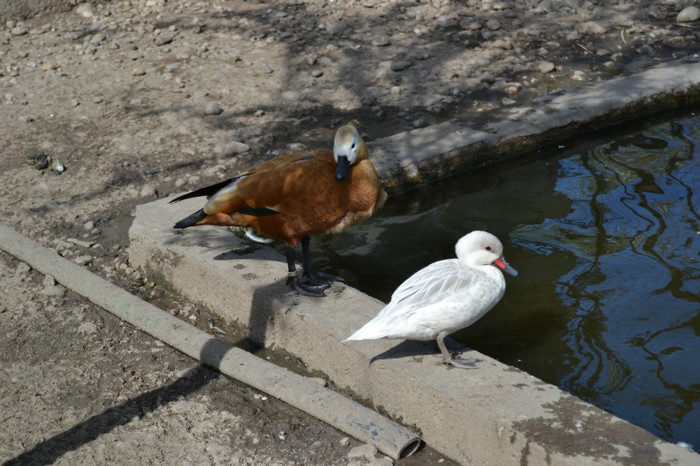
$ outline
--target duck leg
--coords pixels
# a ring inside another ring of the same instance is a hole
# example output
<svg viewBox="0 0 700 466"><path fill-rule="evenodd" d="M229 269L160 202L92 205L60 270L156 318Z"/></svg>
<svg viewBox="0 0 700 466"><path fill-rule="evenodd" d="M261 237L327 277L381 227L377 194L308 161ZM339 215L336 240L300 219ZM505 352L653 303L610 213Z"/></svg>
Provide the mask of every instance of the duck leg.
<svg viewBox="0 0 700 466"><path fill-rule="evenodd" d="M309 279L311 282L325 284L329 284L332 282L344 282L344 279L338 276L314 269L311 262L311 257L309 245L310 245L310 237L307 235L301 238L303 269L303 276Z"/></svg>
<svg viewBox="0 0 700 466"><path fill-rule="evenodd" d="M456 367L466 369L477 368L475 359L461 358L455 358L452 353L448 351L445 345L444 338L448 335L444 332L441 332L436 339L438 346L442 354L443 364L450 364Z"/></svg>
<svg viewBox="0 0 700 466"><path fill-rule="evenodd" d="M324 290L330 286L327 284L316 284L308 282L302 283L299 279L295 262L295 251L293 247L287 245L285 248L285 254L288 266L288 276L286 284L292 289L303 295L314 297L325 297Z"/></svg>

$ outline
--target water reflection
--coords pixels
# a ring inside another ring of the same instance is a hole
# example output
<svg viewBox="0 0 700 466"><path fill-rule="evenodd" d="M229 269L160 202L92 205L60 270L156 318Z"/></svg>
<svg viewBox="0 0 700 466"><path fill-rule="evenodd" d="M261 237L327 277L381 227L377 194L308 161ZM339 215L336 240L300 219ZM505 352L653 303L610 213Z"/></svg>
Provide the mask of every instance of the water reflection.
<svg viewBox="0 0 700 466"><path fill-rule="evenodd" d="M503 302L477 324L455 335L468 345L553 383L666 439L687 442L700 448L700 337L700 147L700 119L692 116L676 119L613 139L590 141L557 154L537 154L508 165L454 178L433 186L391 198L381 214L343 234L327 237L318 244L323 251L318 264L342 273L350 284L386 301L397 285L418 269L435 260L454 256L454 242L467 231L484 228L505 240L506 256L521 275L509 281Z"/></svg>

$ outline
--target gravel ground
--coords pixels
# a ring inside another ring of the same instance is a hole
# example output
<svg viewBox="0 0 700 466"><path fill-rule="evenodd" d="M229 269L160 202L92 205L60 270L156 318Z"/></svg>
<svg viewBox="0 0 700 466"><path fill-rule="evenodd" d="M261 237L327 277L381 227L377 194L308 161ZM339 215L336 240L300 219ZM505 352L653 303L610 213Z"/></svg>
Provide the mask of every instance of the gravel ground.
<svg viewBox="0 0 700 466"><path fill-rule="evenodd" d="M9 21L0 27L0 173L0 218L19 231L127 289L206 329L218 326L199 308L172 295L128 265L126 230L135 205L212 182L286 150L330 145L335 126L354 119L369 140L454 117L497 119L500 111L548 93L650 68L660 62L697 54L698 9L676 0L603 2L581 0L428 2L389 0L334 1L304 0L284 2L127 0L80 5L70 12ZM321 422L207 369L125 324L5 254L0 254L0 357L2 361L0 461L76 463L345 464L387 464L391 461ZM428 449L402 464L450 464L449 460ZM297 370L303 370L303 363L275 355Z"/></svg>

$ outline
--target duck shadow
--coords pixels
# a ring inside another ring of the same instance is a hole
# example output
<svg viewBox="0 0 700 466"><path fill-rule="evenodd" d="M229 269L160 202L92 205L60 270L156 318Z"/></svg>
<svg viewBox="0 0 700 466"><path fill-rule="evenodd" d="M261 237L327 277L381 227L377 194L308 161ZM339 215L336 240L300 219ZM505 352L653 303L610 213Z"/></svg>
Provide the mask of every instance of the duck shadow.
<svg viewBox="0 0 700 466"><path fill-rule="evenodd" d="M425 341L405 340L397 345L371 358L370 365L376 361L406 358L419 358L425 356L435 356L440 358L440 351L435 341ZM472 349L462 344L448 338L445 338L445 344L449 351L455 353L461 353L466 356Z"/></svg>

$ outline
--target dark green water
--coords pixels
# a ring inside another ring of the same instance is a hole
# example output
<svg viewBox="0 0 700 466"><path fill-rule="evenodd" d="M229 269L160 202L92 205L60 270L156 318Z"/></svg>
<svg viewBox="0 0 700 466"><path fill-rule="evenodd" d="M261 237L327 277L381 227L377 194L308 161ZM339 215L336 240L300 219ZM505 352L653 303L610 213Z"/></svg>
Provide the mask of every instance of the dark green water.
<svg viewBox="0 0 700 466"><path fill-rule="evenodd" d="M556 385L663 438L700 446L700 117L688 113L650 126L647 122L627 126L614 135L594 136L519 158L516 162L460 176L391 198L379 215L345 233L316 240L317 265L344 275L349 284L385 301L402 281L427 263L454 256L454 242L472 229L488 230L503 240L507 259L520 273L518 277L508 277L504 301L475 325L452 336L469 346Z"/></svg>

